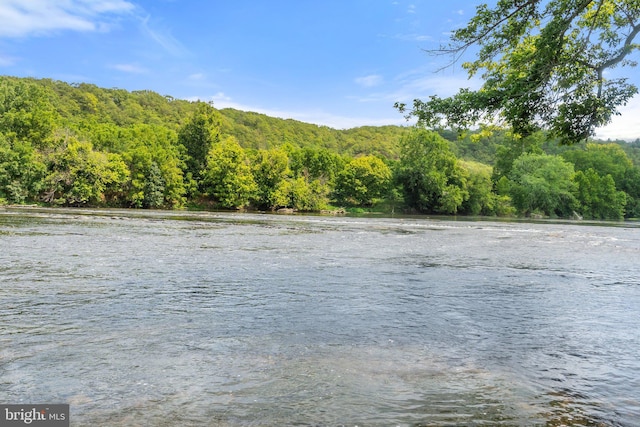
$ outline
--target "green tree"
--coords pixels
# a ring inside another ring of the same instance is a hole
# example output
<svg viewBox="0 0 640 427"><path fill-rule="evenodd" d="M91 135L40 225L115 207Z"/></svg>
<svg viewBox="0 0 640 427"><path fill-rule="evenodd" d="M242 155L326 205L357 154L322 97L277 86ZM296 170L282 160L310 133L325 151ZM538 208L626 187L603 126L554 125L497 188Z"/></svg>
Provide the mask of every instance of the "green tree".
<svg viewBox="0 0 640 427"><path fill-rule="evenodd" d="M299 211L320 211L328 208L329 204L329 197L330 189L328 185L317 179L309 181L304 175L296 178L287 180L281 189L282 193L289 199L287 206Z"/></svg>
<svg viewBox="0 0 640 427"><path fill-rule="evenodd" d="M166 183L160 168L149 151L143 148L133 151L129 151L124 155L131 171L132 178L130 181L126 197L128 207L141 208L156 208L173 207L172 203L166 199ZM175 206L180 206L182 203L176 203Z"/></svg>
<svg viewBox="0 0 640 427"><path fill-rule="evenodd" d="M209 104L202 102L198 102L195 110L191 116L178 132L178 143L185 147L187 157L185 161L186 169L195 179L199 178L201 173L207 164L207 157L213 145L220 140L220 117L218 112Z"/></svg>
<svg viewBox="0 0 640 427"><path fill-rule="evenodd" d="M279 148L267 150L258 150L253 161L253 175L257 186L256 197L256 205L259 207L274 210L280 207L288 207L289 199L285 196L284 184L291 174L287 152Z"/></svg>
<svg viewBox="0 0 640 427"><path fill-rule="evenodd" d="M499 195L493 192L493 184L492 177L493 171L492 167L481 163L470 161L459 161L460 166L466 171L468 176L467 183L468 199L464 201L460 209L461 213L476 215L498 215L503 216L510 215L513 210L510 204L510 198L505 195Z"/></svg>
<svg viewBox="0 0 640 427"><path fill-rule="evenodd" d="M447 213L447 214L456 213L468 196L468 192L466 187L467 175L465 170L461 168L447 141L434 132L418 129L404 138L401 143L401 155L400 162L397 172L397 180L403 190L406 203L412 208L422 212Z"/></svg>
<svg viewBox="0 0 640 427"><path fill-rule="evenodd" d="M145 181L143 191L144 198L143 207L148 208L159 208L164 206L165 202L165 183L161 171L156 162L152 161L149 170L147 178Z"/></svg>
<svg viewBox="0 0 640 427"><path fill-rule="evenodd" d="M372 205L375 199L382 197L386 194L391 183L392 173L390 168L379 158L375 156L363 156L352 160L346 164L344 168L338 175L336 181L335 193L338 200L344 202L349 202L361 205Z"/></svg>
<svg viewBox="0 0 640 427"><path fill-rule="evenodd" d="M640 168L636 166L627 170L621 188L627 195L627 204L625 208L625 213L628 218L640 218Z"/></svg>
<svg viewBox="0 0 640 427"><path fill-rule="evenodd" d="M625 209L628 216L635 216L639 214L638 208L640 196L640 182L637 177L640 175L636 170L637 168L620 145L613 143L602 144L588 143L584 148L569 150L563 153L563 157L574 164L577 171L581 171L586 173L591 168L601 177L611 176L615 184L614 191L611 196L615 198L618 190L626 192L627 205ZM612 218L616 218L615 214Z"/></svg>
<svg viewBox="0 0 640 427"><path fill-rule="evenodd" d="M601 144L589 143L582 149L578 149L566 151L562 154L565 159L574 164L576 170L585 171L589 169L593 169L601 176L611 175L618 186L622 185L627 170L633 168L633 164L631 160L620 146L612 143L608 144Z"/></svg>
<svg viewBox="0 0 640 427"><path fill-rule="evenodd" d="M484 83L480 90L461 89L456 95L448 98L433 96L427 101L415 100L410 115L416 116L421 124L428 126L453 126L468 127L478 123L502 122L511 127L515 133L526 136L546 127L564 143L575 143L592 135L595 128L608 124L619 106L625 104L639 89L625 78L607 78L607 71L618 66L636 65L627 58L640 46L633 42L640 31L640 6L636 0L500 0L493 8L484 4L477 7L476 13L466 25L453 33L451 43L435 52L453 55L454 62L470 47L479 46L475 61L463 64L470 77L480 73ZM407 107L403 104L396 104L402 112Z"/></svg>
<svg viewBox="0 0 640 427"><path fill-rule="evenodd" d="M49 159L48 168L50 172L46 179L45 193L43 198L46 202L70 206L96 205L108 203L105 194L120 194L129 178L129 171L119 154L98 152L93 150L91 143L82 141L69 137L58 151L53 153Z"/></svg>
<svg viewBox="0 0 640 427"><path fill-rule="evenodd" d="M219 203L222 208L244 208L254 196L257 190L257 186L254 180L248 157L244 150L233 137L228 137L212 147L207 157L207 163L203 179L203 187L208 194Z"/></svg>
<svg viewBox="0 0 640 427"><path fill-rule="evenodd" d="M51 135L59 119L57 112L51 102L52 93L42 86L31 80L18 80L14 78L0 77L0 131L11 138L22 141L28 141L35 147L44 146Z"/></svg>
<svg viewBox="0 0 640 427"><path fill-rule="evenodd" d="M626 199L626 193L616 190L614 179L609 174L603 177L598 174L594 169L590 168L585 171L579 170L574 177L577 184L576 196L580 205L581 214L586 218L593 219L612 219L616 220L623 219L625 211Z"/></svg>
<svg viewBox="0 0 640 427"><path fill-rule="evenodd" d="M325 183L332 183L339 172L344 166L344 160L340 155L325 148L305 147L301 149L289 148L290 167L295 177L303 176L310 180L318 179Z"/></svg>
<svg viewBox="0 0 640 427"><path fill-rule="evenodd" d="M500 145L496 148L495 163L493 174L493 180L496 181L502 177L510 174L514 161L523 154L543 154L542 145L544 141L544 135L541 131L526 137L521 137L516 135L510 134L505 137Z"/></svg>
<svg viewBox="0 0 640 427"><path fill-rule="evenodd" d="M563 160L562 157L543 154L523 154L514 163L509 178L509 191L515 208L521 213L527 215L534 213L540 213L548 216L569 217L577 206L575 196L574 170L573 165Z"/></svg>
<svg viewBox="0 0 640 427"><path fill-rule="evenodd" d="M120 130L120 138L126 141L127 149L123 152L122 156L130 170L131 175L126 198L129 206L139 208L178 208L184 204L186 189L183 173L184 164L180 158L180 154L176 141L176 133L161 126L138 124ZM160 190L163 194L160 199Z"/></svg>
<svg viewBox="0 0 640 427"><path fill-rule="evenodd" d="M126 128L110 123L104 123L98 122L93 118L82 120L77 124L76 132L79 137L83 137L91 141L95 149L101 151L106 151L120 153L125 152L130 141L130 135Z"/></svg>
<svg viewBox="0 0 640 427"><path fill-rule="evenodd" d="M23 203L30 200L36 200L43 183L43 179L46 174L46 167L40 159L41 158L28 141L15 141L11 145L4 136L0 133L0 205L4 202L13 203Z"/></svg>

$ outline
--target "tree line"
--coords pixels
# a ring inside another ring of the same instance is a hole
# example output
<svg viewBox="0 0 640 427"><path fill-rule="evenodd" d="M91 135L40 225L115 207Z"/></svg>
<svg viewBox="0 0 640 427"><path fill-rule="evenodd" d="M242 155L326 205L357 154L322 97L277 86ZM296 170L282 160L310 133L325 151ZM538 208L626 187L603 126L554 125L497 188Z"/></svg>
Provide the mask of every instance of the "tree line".
<svg viewBox="0 0 640 427"><path fill-rule="evenodd" d="M238 209L315 211L344 209L475 215L515 215L617 219L640 216L640 142L589 142L566 147L539 131L524 138L506 130L460 134L454 131L394 126L360 128L340 130L229 109L217 110L209 103L183 101L149 91L130 92L120 89L106 89L87 84L70 84L58 81L0 77L0 204L36 203L54 206L84 206L173 209L187 207L204 207L214 209Z"/></svg>

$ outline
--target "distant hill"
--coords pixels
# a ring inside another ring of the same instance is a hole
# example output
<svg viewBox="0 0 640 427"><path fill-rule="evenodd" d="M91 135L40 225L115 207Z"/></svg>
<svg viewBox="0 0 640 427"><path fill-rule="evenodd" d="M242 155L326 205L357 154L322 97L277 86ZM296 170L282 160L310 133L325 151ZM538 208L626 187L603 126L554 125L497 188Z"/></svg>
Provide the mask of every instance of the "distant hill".
<svg viewBox="0 0 640 427"><path fill-rule="evenodd" d="M369 154L374 154L384 157L398 157L398 143L403 134L407 131L407 127L397 126L366 126L343 130L337 130L329 127L306 123L291 119L281 119L254 112L248 112L227 108L219 111L223 117L221 132L236 137L244 148L266 149L276 147L286 143L301 147L310 146L326 148L344 155L355 156Z"/></svg>
<svg viewBox="0 0 640 427"><path fill-rule="evenodd" d="M46 126L70 129L92 140L96 136L86 131L97 123L106 131L141 124L160 126L174 132L187 121L196 108L197 102L188 101L146 90L131 91L115 88L103 88L87 83L70 83L49 79L20 78L4 76L0 78L8 85L18 89L20 97L11 101L15 103L23 102L23 109L38 107L41 114L49 121ZM290 119L281 119L258 113L226 108L218 110L221 116L221 134L235 137L243 148L264 149L290 144L299 147L326 148L339 154L354 157L371 154L393 159L399 155L398 143L409 127L401 126L366 126L340 130ZM472 141L469 136L460 139L456 132L444 130L440 134L450 141L452 149L459 158L493 164L495 160L496 147L502 143L503 135L499 133L490 137ZM633 143L613 141L623 147L636 164L640 164L640 140ZM563 151L551 140L547 146L547 151ZM100 141L92 141L96 146L100 146Z"/></svg>
<svg viewBox="0 0 640 427"><path fill-rule="evenodd" d="M137 124L157 125L176 131L193 112L197 103L146 90L132 92L116 88L103 88L87 83L69 83L48 79L17 78L5 76L1 78L6 84L18 89L21 100L15 100L32 106L38 104L42 113L46 112L47 117L52 120L50 126L67 128L79 132L96 124L119 127L125 127ZM339 130L289 119L281 119L253 112L246 112L228 108L219 110L222 117L221 134L235 136L243 148L264 149L279 146L286 143L301 147L309 146L326 148L343 155L354 156L369 154L376 154L383 157L397 157L399 140L408 128L400 126L368 126L344 130Z"/></svg>

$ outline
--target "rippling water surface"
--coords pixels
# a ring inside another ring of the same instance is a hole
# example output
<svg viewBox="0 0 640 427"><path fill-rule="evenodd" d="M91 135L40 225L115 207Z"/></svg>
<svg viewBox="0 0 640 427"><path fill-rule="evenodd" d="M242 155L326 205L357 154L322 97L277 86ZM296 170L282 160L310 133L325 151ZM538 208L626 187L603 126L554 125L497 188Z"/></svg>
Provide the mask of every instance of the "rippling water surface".
<svg viewBox="0 0 640 427"><path fill-rule="evenodd" d="M421 218L368 218L122 211L0 209L0 401L6 403L70 403L72 425L145 426L205 425L238 426L312 425L325 426L428 426L459 425L633 426L640 424L640 229L635 223L599 224L456 221Z"/></svg>

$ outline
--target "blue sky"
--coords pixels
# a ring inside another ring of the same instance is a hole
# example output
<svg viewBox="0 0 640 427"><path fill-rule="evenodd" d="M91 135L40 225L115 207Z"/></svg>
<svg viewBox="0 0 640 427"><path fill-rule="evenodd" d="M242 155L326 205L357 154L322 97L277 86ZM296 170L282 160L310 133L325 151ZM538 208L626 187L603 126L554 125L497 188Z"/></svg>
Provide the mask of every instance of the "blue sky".
<svg viewBox="0 0 640 427"><path fill-rule="evenodd" d="M423 51L447 42L450 31L463 25L472 16L479 1L463 0L46 0L0 0L0 74L92 83L102 87L116 87L131 90L147 89L178 98L213 101L217 108L231 107L340 128L368 125L405 124L405 119L392 107L395 101L405 102L435 94L446 97L462 87L478 88L479 81L469 81L465 72L453 66L437 73L447 58L429 56ZM610 126L598 132L601 137L640 138L640 102L636 98Z"/></svg>

